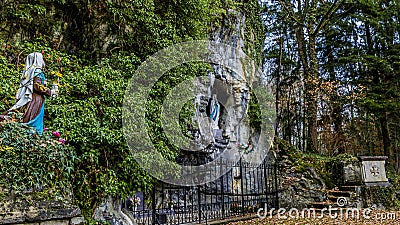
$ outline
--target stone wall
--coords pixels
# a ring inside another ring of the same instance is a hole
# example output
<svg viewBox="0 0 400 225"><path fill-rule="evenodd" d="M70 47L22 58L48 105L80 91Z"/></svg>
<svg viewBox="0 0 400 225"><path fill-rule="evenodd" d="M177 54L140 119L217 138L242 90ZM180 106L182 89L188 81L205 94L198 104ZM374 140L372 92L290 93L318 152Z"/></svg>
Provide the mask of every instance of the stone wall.
<svg viewBox="0 0 400 225"><path fill-rule="evenodd" d="M326 187L324 182L315 171L311 166L305 172L301 173L287 173L282 176L283 181L280 187L282 191L279 196L280 206L282 208L295 208L299 209L308 208L312 205L313 202L321 202L326 200Z"/></svg>
<svg viewBox="0 0 400 225"><path fill-rule="evenodd" d="M84 219L79 208L71 204L64 200L52 200L46 199L49 195L45 192L28 192L16 195L12 192L0 190L0 224L21 224L44 225L79 225L84 224Z"/></svg>

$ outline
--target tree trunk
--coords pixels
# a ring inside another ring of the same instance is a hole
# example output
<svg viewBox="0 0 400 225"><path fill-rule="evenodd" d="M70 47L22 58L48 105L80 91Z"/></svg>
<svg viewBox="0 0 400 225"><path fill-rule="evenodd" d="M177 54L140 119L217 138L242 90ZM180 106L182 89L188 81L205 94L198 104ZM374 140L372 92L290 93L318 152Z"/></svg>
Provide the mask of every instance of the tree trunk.
<svg viewBox="0 0 400 225"><path fill-rule="evenodd" d="M282 64L283 44L283 39L281 36L280 41L280 45L279 60L277 72L276 85L276 92L275 107L277 118L277 120L275 128L275 136L278 136L278 127L280 123L281 115L281 111L279 110L280 102L280 98L279 94L281 91L280 87L281 69Z"/></svg>
<svg viewBox="0 0 400 225"><path fill-rule="evenodd" d="M317 153L317 99L318 96L317 89L318 69L316 51L316 37L313 35L309 35L309 58L310 68L308 72L306 82L306 86L307 114L308 121L307 152ZM310 26L314 26L311 23Z"/></svg>
<svg viewBox="0 0 400 225"><path fill-rule="evenodd" d="M387 114L385 113L383 113L379 120L380 122L382 137L383 143L384 152L383 150L384 155L388 157L388 161L391 163L393 163L394 155L391 148L389 133L388 125L387 120Z"/></svg>
<svg viewBox="0 0 400 225"><path fill-rule="evenodd" d="M340 101L340 97L334 92L331 96L331 102L332 106L331 117L332 117L331 122L334 126L334 137L333 144L329 150L332 152L336 151L340 154L346 152L345 143L345 137L342 124L343 122L342 108L342 104ZM329 73L329 81L332 82L336 80L340 80L336 76L334 69L335 69L334 62L334 58L332 53L333 51L333 47L327 43L326 47L328 54L328 58L327 56L328 61L326 66ZM325 38L333 43L334 39L330 36L326 34Z"/></svg>

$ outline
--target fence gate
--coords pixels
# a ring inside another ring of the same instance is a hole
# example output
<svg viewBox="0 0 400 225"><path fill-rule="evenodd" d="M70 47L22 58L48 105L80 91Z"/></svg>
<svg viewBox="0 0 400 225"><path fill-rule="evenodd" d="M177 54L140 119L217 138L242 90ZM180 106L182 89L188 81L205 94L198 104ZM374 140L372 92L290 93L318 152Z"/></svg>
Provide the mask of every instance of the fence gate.
<svg viewBox="0 0 400 225"><path fill-rule="evenodd" d="M231 166L229 172L217 180L200 186L189 187L183 186L177 186L161 183L156 185L152 193L147 196L139 193L133 197L133 204L127 204L125 203L123 207L127 209L136 223L145 225L156 224L182 224L191 223L206 224L211 221L226 219L232 217L249 216L247 215L256 214L259 208L279 208L279 182L280 176L275 165L270 165L265 161L259 165L254 165L246 163L240 161L233 164L225 163L217 166Z"/></svg>

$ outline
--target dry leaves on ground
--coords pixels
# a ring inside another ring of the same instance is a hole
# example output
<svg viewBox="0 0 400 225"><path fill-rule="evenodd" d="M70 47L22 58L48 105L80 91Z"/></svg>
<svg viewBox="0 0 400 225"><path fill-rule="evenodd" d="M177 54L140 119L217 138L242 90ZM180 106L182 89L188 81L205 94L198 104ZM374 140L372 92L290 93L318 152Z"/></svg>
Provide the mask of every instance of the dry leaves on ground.
<svg viewBox="0 0 400 225"><path fill-rule="evenodd" d="M230 223L228 225L248 225L252 224L261 225L318 225L327 225L331 224L344 225L360 224L381 225L385 224L395 225L400 224L400 211L389 211L375 210L369 211L364 209L357 212L355 210L354 213L350 212L346 213L345 209L341 212L332 212L330 215L327 211L322 217L320 212L314 215L312 213L309 217L306 212L303 217L301 211L297 215L296 211L292 212L291 214L287 213L280 215L275 215L271 216L267 213L266 217L262 219L261 218L257 218L249 220Z"/></svg>

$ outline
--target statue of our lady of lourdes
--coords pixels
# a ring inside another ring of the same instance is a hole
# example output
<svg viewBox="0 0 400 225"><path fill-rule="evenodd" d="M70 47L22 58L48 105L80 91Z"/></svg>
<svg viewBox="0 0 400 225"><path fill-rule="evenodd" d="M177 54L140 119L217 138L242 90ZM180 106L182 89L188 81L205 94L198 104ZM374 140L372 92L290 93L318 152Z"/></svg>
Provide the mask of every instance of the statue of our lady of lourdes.
<svg viewBox="0 0 400 225"><path fill-rule="evenodd" d="M44 125L44 111L46 96L58 96L58 90L51 90L45 86L46 84L46 79L42 70L45 65L42 54L38 52L34 52L29 54L26 59L25 68L23 72L20 81L20 85L16 97L17 101L15 105L4 113L0 119L7 119L6 113L17 110L21 111L25 111L22 117L22 123L34 129L31 131L41 134L43 133Z"/></svg>

